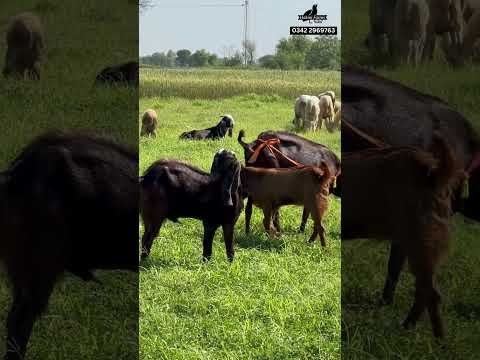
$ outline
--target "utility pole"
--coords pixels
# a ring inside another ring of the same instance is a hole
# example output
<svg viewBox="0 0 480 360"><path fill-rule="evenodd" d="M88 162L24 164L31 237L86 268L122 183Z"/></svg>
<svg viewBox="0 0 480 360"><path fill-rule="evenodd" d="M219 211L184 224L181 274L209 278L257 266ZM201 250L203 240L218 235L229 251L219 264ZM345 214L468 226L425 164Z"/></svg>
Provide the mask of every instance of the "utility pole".
<svg viewBox="0 0 480 360"><path fill-rule="evenodd" d="M243 5L245 8L245 13L244 32L244 56L245 68L248 64L247 58L247 54L248 34L248 0L245 0L245 1Z"/></svg>

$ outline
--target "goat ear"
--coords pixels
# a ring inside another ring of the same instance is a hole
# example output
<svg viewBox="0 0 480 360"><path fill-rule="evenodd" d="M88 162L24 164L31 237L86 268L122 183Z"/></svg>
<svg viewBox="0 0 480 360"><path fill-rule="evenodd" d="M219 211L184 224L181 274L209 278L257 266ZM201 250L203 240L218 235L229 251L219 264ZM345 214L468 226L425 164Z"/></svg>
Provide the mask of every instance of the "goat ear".
<svg viewBox="0 0 480 360"><path fill-rule="evenodd" d="M233 206L233 199L235 195L238 191L241 183L240 177L240 173L241 167L239 164L235 169L235 170L224 177L223 187L222 192L222 197L223 205L229 207Z"/></svg>

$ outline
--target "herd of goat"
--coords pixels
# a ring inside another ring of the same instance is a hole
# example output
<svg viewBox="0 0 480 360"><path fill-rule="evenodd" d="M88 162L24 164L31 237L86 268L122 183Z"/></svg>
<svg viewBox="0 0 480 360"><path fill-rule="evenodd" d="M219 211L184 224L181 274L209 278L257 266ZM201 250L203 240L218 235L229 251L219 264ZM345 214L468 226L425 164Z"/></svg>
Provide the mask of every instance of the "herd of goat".
<svg viewBox="0 0 480 360"><path fill-rule="evenodd" d="M456 67L478 57L480 47L478 42L480 35L480 0L370 0L370 31L365 41L366 45L377 55L381 54L392 59L397 63L406 63L415 65L429 61L433 58L438 36L441 40L441 47L448 62Z"/></svg>
<svg viewBox="0 0 480 360"><path fill-rule="evenodd" d="M250 220L253 204L263 209L265 230L273 236L281 231L279 207L292 204L304 207L300 228L303 232L308 215L312 217L315 225L309 241L320 237L321 245L326 245L322 219L327 210L330 193L342 198L342 239L383 238L392 241L383 298L386 303L392 303L400 274L407 260L415 277L415 292L413 304L403 325L413 327L424 311L428 311L434 335L443 338L445 332L440 312L440 294L435 282L435 274L450 245L449 222L453 213L458 212L480 222L480 138L466 119L445 102L357 68L343 67L342 72L342 112L333 92L297 98L294 109L296 125L313 131L324 121L327 129L342 128L342 160L327 147L290 132L265 130L251 143L244 143L245 131L239 131L238 141L244 150L244 166L233 152L223 149L215 153L209 173L178 160L160 160L153 163L138 179L138 151L101 136L78 132L49 132L34 139L0 175L0 227L2 231L0 257L12 286L13 301L7 320L6 360L23 360L34 322L45 310L54 286L63 273L69 272L85 280L96 280L93 271L97 269L121 269L139 271L138 214L142 216L145 228L141 243L141 257L148 257L153 242L165 220L177 221L183 217L198 218L204 225L203 258L210 259L215 231L222 226L228 260L234 260L234 227L247 200L245 209L246 231L250 231ZM14 18L7 32L7 53L3 75L40 79L40 65L45 52L40 22L30 13ZM123 82L138 87L138 64L130 63L107 68L97 76L99 82ZM233 134L234 121L232 115L224 115L215 127L181 134L182 139L216 139ZM158 119L154 112L146 112L147 121L142 120L142 134L155 135ZM450 40L466 44L466 36L454 36ZM377 33L372 33L369 41L378 42ZM382 36L387 39L392 38L385 30ZM457 8L448 6L448 14ZM471 22L478 16L473 12Z"/></svg>

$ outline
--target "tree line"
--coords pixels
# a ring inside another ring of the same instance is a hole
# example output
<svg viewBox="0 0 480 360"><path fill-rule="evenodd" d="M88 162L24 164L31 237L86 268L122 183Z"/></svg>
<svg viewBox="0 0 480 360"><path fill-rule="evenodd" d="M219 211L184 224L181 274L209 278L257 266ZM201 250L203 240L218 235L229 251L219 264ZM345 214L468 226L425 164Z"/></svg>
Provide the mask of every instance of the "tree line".
<svg viewBox="0 0 480 360"><path fill-rule="evenodd" d="M251 41L242 44L242 50L231 48L225 49L223 58L202 49L192 52L186 48L177 51L157 52L151 55L140 57L140 64L164 67L239 67L243 65L273 69L291 70L314 69L340 69L341 61L341 41L335 36L319 36L313 39L305 36L291 36L287 38L282 38L277 44L275 54L263 56L257 59L255 55L256 50L255 43Z"/></svg>

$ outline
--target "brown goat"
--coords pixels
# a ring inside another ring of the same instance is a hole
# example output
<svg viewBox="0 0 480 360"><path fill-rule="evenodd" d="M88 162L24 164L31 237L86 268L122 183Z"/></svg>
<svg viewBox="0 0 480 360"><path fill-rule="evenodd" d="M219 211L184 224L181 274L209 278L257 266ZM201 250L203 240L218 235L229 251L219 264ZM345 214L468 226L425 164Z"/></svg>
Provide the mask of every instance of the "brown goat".
<svg viewBox="0 0 480 360"><path fill-rule="evenodd" d="M6 40L7 42L7 49L4 69L3 70L3 75L8 76L12 74L23 78L40 79L40 64L43 59L45 50L43 28L41 23L38 17L31 13L23 13L13 18L7 30Z"/></svg>
<svg viewBox="0 0 480 360"><path fill-rule="evenodd" d="M278 230L274 225L272 221L272 217L282 205L303 205L305 210L306 219L310 213L314 223L314 230L309 240L312 243L319 234L322 246L326 246L324 231L321 221L328 208L329 189L334 177L330 172L328 166L322 163L320 167L309 167L285 169L270 169L251 167L242 167L241 176L242 189L244 196L248 196L253 199L253 203L264 211L264 218L263 223L266 231L271 235L278 234Z"/></svg>
<svg viewBox="0 0 480 360"><path fill-rule="evenodd" d="M342 174L339 178L342 190L342 239L372 238L387 239L391 241L391 251L388 267L388 274L383 294L383 298L386 303L392 303L396 285L402 268L407 259L416 280L416 287L414 303L404 323L404 327L413 327L423 312L428 309L434 335L440 338L445 334L439 309L440 296L435 286L434 277L440 262L447 252L449 243L449 222L453 190L465 177L458 165L451 149L443 139L435 135L431 153L412 147L391 147L342 154Z"/></svg>
<svg viewBox="0 0 480 360"><path fill-rule="evenodd" d="M143 115L142 120L141 136L149 136L156 137L156 130L158 123L158 119L157 114L154 110L150 109L147 109Z"/></svg>

